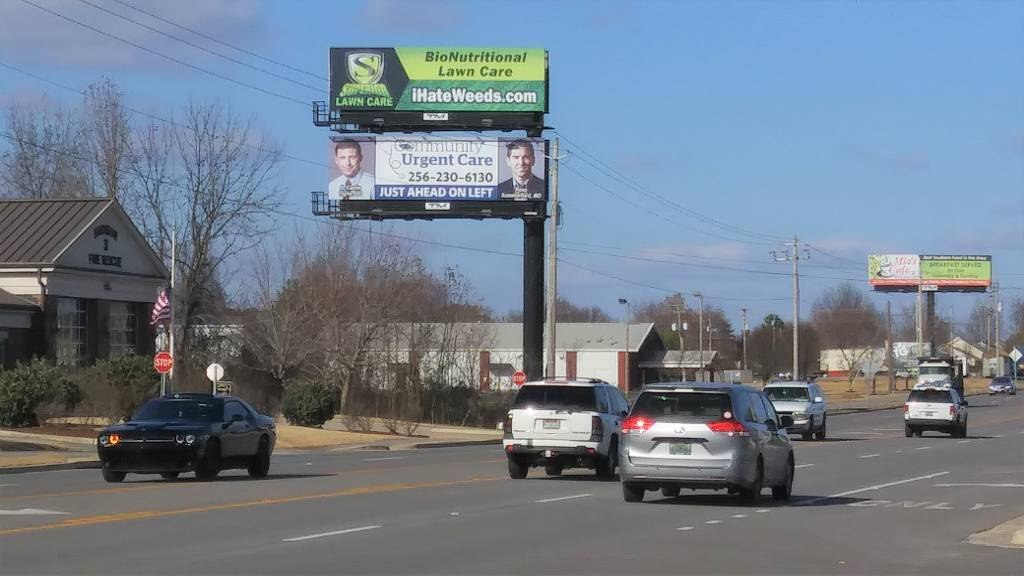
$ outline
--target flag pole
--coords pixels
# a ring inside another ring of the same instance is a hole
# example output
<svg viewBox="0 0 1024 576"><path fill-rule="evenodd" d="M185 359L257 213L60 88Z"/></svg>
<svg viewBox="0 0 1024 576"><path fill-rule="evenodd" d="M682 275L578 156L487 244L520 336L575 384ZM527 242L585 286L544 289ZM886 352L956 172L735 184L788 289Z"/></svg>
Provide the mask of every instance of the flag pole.
<svg viewBox="0 0 1024 576"><path fill-rule="evenodd" d="M176 358L175 351L175 332L174 328L175 312L175 294L174 290L175 286L176 254L176 238L177 228L176 221L172 228L171 251L171 268L169 304L170 308L169 329L169 342L170 352L172 360ZM174 378L174 369L173 362L169 375L173 388Z"/></svg>

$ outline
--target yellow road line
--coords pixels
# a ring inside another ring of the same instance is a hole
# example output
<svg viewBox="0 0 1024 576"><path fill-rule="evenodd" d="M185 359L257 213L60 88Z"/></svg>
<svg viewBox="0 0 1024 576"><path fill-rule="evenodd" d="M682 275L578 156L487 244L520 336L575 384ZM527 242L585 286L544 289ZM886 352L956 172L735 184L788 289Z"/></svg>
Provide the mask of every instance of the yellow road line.
<svg viewBox="0 0 1024 576"><path fill-rule="evenodd" d="M145 510L106 515L97 515L72 518L56 523L0 530L0 536L4 536L67 528L90 526L136 520L159 518L205 512L249 508L258 506L282 504L358 495L376 494L408 490L445 487L495 481L505 479L501 477L482 477L459 480L424 483L403 483L383 484L352 488L338 491L285 497L254 500L166 510Z"/></svg>

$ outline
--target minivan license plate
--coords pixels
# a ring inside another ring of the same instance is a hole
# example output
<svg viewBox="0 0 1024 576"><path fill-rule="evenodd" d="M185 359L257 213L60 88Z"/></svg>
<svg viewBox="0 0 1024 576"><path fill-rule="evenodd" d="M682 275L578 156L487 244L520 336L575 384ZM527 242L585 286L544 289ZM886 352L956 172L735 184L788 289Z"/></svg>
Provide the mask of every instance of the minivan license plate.
<svg viewBox="0 0 1024 576"><path fill-rule="evenodd" d="M543 429L558 429L560 425L560 421L556 419L545 419L543 422Z"/></svg>
<svg viewBox="0 0 1024 576"><path fill-rule="evenodd" d="M674 443L670 445L670 455L691 455L691 445L688 443Z"/></svg>

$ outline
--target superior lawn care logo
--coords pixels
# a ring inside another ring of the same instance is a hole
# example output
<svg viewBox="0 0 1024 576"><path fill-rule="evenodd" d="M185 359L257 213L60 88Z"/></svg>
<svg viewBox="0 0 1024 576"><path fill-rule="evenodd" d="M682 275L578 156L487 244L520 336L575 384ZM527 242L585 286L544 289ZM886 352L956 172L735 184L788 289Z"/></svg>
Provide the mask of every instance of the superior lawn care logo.
<svg viewBox="0 0 1024 576"><path fill-rule="evenodd" d="M389 48L331 48L331 72L332 108L341 112L379 110L437 112L547 112L547 53L542 49Z"/></svg>
<svg viewBox="0 0 1024 576"><path fill-rule="evenodd" d="M347 54L346 65L347 76L351 82L345 83L336 99L335 106L341 108L355 108L394 107L394 101L386 85L380 83L384 73L384 55L379 52L356 52Z"/></svg>

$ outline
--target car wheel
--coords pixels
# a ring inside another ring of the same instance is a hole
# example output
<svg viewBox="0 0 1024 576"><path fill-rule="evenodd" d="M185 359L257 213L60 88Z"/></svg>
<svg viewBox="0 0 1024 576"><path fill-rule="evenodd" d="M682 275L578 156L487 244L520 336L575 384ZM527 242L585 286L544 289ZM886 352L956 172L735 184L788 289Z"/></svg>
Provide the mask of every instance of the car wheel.
<svg viewBox="0 0 1024 576"><path fill-rule="evenodd" d="M675 498L679 496L680 492L680 488L677 486L662 486L661 491L662 495L667 498Z"/></svg>
<svg viewBox="0 0 1024 576"><path fill-rule="evenodd" d="M126 472L113 471L108 469L103 469L102 472L103 479L107 482L112 483L118 483L123 481L126 476Z"/></svg>
<svg viewBox="0 0 1024 576"><path fill-rule="evenodd" d="M923 437L923 430L915 430L914 432L914 436L919 438Z"/></svg>
<svg viewBox="0 0 1024 576"><path fill-rule="evenodd" d="M197 465L195 472L197 479L204 480L211 480L217 477L220 471L220 446L218 442L214 440L207 445L204 455Z"/></svg>
<svg viewBox="0 0 1024 576"><path fill-rule="evenodd" d="M640 502L643 500L645 491L644 486L629 482L622 482L622 491L624 500L631 503Z"/></svg>
<svg viewBox="0 0 1024 576"><path fill-rule="evenodd" d="M755 478L752 484L746 488L741 488L741 498L750 504L754 505L758 503L763 487L764 470L763 469L763 462L759 456L757 463L757 466Z"/></svg>
<svg viewBox="0 0 1024 576"><path fill-rule="evenodd" d="M913 436L914 436L914 430L909 424L905 424L905 437L909 438Z"/></svg>
<svg viewBox="0 0 1024 576"><path fill-rule="evenodd" d="M815 439L820 441L826 439L827 429L827 416L823 416L821 426L819 430L815 434Z"/></svg>
<svg viewBox="0 0 1024 576"><path fill-rule="evenodd" d="M787 463L786 476L783 484L772 488L772 495L774 500L784 501L785 500L789 500L792 493L792 486L794 479L795 466L791 457Z"/></svg>
<svg viewBox="0 0 1024 576"><path fill-rule="evenodd" d="M813 435L814 421L812 416L808 422L808 426L806 431L802 433L802 439L805 441L810 441Z"/></svg>
<svg viewBox="0 0 1024 576"><path fill-rule="evenodd" d="M179 474L179 472L163 472L159 474L163 479L168 480L173 480L178 478Z"/></svg>
<svg viewBox="0 0 1024 576"><path fill-rule="evenodd" d="M264 478L268 475L270 466L270 456L269 439L265 436L260 439L257 454L252 457L247 467L248 474L254 478Z"/></svg>
<svg viewBox="0 0 1024 576"><path fill-rule="evenodd" d="M549 464L545 466L545 473L549 476L560 476L563 471L563 464Z"/></svg>
<svg viewBox="0 0 1024 576"><path fill-rule="evenodd" d="M525 479L527 476L529 468L526 464L510 458L508 460L508 468L509 474L512 479Z"/></svg>
<svg viewBox="0 0 1024 576"><path fill-rule="evenodd" d="M608 455L598 455L596 465L596 473L599 478L604 479L609 479L613 478L617 464L618 452L617 439L613 438L610 442Z"/></svg>
<svg viewBox="0 0 1024 576"><path fill-rule="evenodd" d="M959 433L959 437L962 438L966 438L967 436L967 425L966 421L960 426Z"/></svg>

